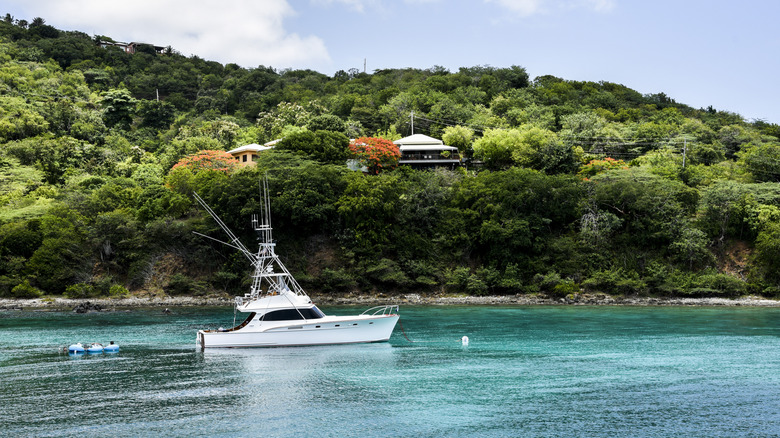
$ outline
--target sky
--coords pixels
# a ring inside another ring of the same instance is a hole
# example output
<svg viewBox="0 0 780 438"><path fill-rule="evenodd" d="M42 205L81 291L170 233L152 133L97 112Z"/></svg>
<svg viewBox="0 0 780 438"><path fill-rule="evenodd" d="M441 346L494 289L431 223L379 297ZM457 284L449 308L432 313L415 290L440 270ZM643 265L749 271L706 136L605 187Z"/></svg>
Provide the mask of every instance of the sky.
<svg viewBox="0 0 780 438"><path fill-rule="evenodd" d="M749 121L760 120L780 125L780 34L775 23L780 14L780 0L316 0L135 0L131 2L112 0L1 0L0 13L29 21L38 16L57 29L82 31L91 35L107 35L118 41L135 41L170 47L185 55L252 68L262 65L280 69L311 69L328 75L353 68L369 72L389 68L429 68L440 65L455 73L460 67L485 66L499 67L524 66L531 78L548 74L568 80L620 83L643 94L661 93L697 109L709 107L739 114Z"/></svg>

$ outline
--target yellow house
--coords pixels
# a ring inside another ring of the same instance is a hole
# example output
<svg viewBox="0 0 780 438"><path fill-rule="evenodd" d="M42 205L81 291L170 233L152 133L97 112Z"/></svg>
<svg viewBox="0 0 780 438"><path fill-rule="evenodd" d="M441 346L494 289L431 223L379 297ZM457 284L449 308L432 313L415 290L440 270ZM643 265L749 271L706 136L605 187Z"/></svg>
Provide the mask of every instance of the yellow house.
<svg viewBox="0 0 780 438"><path fill-rule="evenodd" d="M254 144L245 145L229 151L226 151L237 159L240 166L254 165L258 157L258 153L272 148L276 142L275 140L264 145Z"/></svg>

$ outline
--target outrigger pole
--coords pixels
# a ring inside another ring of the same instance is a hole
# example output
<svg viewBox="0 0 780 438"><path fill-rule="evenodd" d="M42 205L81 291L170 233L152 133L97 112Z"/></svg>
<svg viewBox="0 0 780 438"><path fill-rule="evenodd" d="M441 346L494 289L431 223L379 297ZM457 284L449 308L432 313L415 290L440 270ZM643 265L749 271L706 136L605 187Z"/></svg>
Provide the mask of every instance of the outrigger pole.
<svg viewBox="0 0 780 438"><path fill-rule="evenodd" d="M197 193L193 191L193 196L196 200L212 217L215 221L230 238L230 243L224 242L206 235L194 231L192 232L198 235L219 242L231 247L239 250L248 258L252 265L256 265L258 261L257 257L244 246L243 244L219 217Z"/></svg>

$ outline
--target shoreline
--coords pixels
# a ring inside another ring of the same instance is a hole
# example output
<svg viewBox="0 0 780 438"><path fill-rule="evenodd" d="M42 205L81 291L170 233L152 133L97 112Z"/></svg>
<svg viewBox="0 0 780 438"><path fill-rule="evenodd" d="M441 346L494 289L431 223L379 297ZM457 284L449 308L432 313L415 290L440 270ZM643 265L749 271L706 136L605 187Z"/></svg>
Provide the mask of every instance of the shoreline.
<svg viewBox="0 0 780 438"><path fill-rule="evenodd" d="M563 298L554 298L543 296L513 295L503 296L468 296L430 295L411 293L395 295L369 295L365 294L325 295L311 294L313 302L319 305L364 305L369 306L389 304L408 305L528 305L599 306L671 306L780 307L780 300L751 296L735 298L700 298L616 297L603 294L580 294ZM54 311L69 310L98 311L122 309L209 306L233 306L233 298L217 297L142 297L71 299L59 297L45 297L34 299L0 299L0 310L50 310Z"/></svg>

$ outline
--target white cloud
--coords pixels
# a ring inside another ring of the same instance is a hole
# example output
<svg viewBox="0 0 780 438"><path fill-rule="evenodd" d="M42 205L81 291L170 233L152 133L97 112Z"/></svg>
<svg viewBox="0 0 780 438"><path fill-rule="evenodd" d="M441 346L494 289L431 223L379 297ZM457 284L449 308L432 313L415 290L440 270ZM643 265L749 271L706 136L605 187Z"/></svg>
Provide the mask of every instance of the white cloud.
<svg viewBox="0 0 780 438"><path fill-rule="evenodd" d="M311 0L312 4L326 5L330 5L336 3L344 4L358 12L365 12L366 7L380 7L380 0Z"/></svg>
<svg viewBox="0 0 780 438"><path fill-rule="evenodd" d="M496 3L505 8L522 16L528 16L539 12L541 0L484 0L487 2L492 3Z"/></svg>
<svg viewBox="0 0 780 438"><path fill-rule="evenodd" d="M483 0L487 3L495 3L504 8L523 17L541 13L545 13L551 10L580 9L587 9L599 12L608 12L614 8L616 0Z"/></svg>
<svg viewBox="0 0 780 438"><path fill-rule="evenodd" d="M74 29L93 34L107 35L117 40L142 42L171 47L185 55L195 54L205 59L216 60L223 63L234 62L245 67L255 67L261 64L278 68L302 67L316 63L329 62L330 58L324 42L316 36L303 36L285 31L284 20L296 14L286 0L225 0L217 1L167 0L138 0L131 2L111 0L7 0L31 16L43 16L49 24L61 29Z"/></svg>

